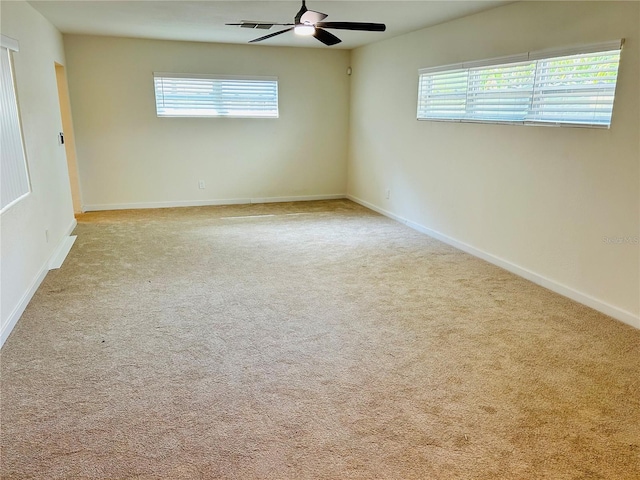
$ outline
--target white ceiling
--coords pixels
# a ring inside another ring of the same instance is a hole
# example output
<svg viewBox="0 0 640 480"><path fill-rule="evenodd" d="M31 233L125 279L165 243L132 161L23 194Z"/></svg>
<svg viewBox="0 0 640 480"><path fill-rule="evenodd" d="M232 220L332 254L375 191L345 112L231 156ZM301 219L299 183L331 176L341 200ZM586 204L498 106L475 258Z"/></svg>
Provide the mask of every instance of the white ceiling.
<svg viewBox="0 0 640 480"><path fill-rule="evenodd" d="M104 0L71 1L67 0L48 0L28 2L63 33L86 34L143 38L243 44L254 38L278 31L276 26L269 30L256 30L230 26L224 24L245 20L290 23L300 7L301 0L272 1L266 0L256 1L138 0L134 1ZM376 1L308 0L307 8L329 14L327 21L355 21L384 23L388 26L386 33L331 30L344 42L332 47L327 47L313 38L296 36L291 32L263 41L257 45L333 48L350 49L512 2L491 0L469 1L458 0L438 1L419 0L407 1Z"/></svg>

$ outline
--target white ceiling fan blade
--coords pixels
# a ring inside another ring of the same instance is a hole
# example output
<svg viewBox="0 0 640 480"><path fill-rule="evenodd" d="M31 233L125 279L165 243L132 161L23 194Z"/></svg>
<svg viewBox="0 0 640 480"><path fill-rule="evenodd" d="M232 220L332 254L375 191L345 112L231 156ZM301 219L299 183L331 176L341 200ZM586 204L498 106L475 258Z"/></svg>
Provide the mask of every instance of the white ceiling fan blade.
<svg viewBox="0 0 640 480"><path fill-rule="evenodd" d="M314 24L321 21L325 19L328 15L323 13L310 10L308 10L302 14L300 18L301 23L307 23Z"/></svg>

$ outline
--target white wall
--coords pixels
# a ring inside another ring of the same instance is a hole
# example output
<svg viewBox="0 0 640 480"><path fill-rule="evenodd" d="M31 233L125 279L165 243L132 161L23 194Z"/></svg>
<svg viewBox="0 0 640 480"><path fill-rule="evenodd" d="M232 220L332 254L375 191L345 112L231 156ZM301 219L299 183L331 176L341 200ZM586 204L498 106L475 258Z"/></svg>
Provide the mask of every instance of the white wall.
<svg viewBox="0 0 640 480"><path fill-rule="evenodd" d="M0 227L1 289L1 343L5 340L48 270L48 261L64 241L75 224L73 213L64 147L57 145L57 135L62 129L56 82L55 63L64 64L65 60L61 34L26 2L1 2L1 33L19 41L20 50L13 55L19 108L21 113L23 132L32 190L31 194L2 214Z"/></svg>
<svg viewBox="0 0 640 480"><path fill-rule="evenodd" d="M411 222L416 227L438 236L640 328L640 248L637 243L612 244L603 242L603 237L640 237L640 128L639 31L640 3L634 2L520 2L353 50L348 194L371 206ZM520 53L540 49L611 40L626 37L620 69L611 130L426 122L416 122L418 68ZM389 199L385 199L387 187L392 191Z"/></svg>
<svg viewBox="0 0 640 480"><path fill-rule="evenodd" d="M75 129L79 172L85 210L224 202L238 200L342 194L346 192L346 168L349 82L346 70L349 64L349 52L339 50L279 48L261 46L212 44L69 35L64 35L68 78ZM274 75L279 77L280 119L156 118L152 75L154 71L166 72L244 75ZM198 189L198 180L205 180L206 189Z"/></svg>

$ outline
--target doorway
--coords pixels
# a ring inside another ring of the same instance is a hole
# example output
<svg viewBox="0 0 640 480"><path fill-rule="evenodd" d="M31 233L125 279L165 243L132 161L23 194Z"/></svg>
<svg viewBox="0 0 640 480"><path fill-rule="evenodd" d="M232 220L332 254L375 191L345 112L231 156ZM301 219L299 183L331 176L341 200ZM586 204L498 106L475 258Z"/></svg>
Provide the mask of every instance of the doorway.
<svg viewBox="0 0 640 480"><path fill-rule="evenodd" d="M80 187L75 146L75 142L66 74L65 67L55 62L55 67L59 102L62 122L63 134L61 137L64 141L70 185L74 213L78 214L83 212L83 208Z"/></svg>

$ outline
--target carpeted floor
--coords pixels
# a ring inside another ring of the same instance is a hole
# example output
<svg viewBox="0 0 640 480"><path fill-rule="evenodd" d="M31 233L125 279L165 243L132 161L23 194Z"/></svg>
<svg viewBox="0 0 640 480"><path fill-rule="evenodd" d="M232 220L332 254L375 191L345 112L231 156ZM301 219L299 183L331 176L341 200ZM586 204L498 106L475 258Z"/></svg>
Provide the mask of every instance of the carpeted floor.
<svg viewBox="0 0 640 480"><path fill-rule="evenodd" d="M90 213L78 218L77 240L62 269L50 272L1 352L2 424L2 478L75 479L82 478L209 479L640 479L640 332L345 200L339 201Z"/></svg>

